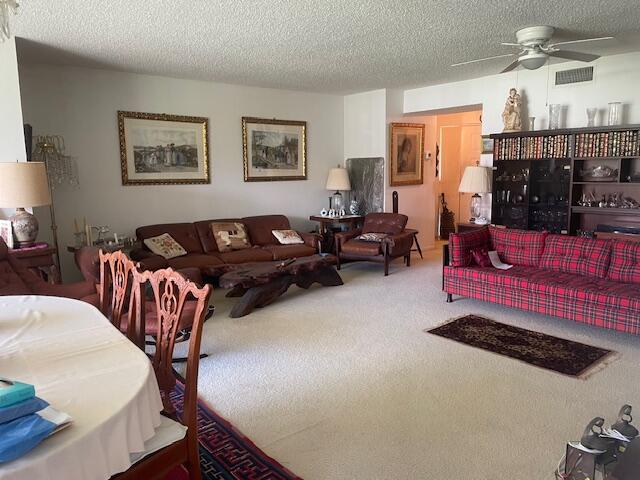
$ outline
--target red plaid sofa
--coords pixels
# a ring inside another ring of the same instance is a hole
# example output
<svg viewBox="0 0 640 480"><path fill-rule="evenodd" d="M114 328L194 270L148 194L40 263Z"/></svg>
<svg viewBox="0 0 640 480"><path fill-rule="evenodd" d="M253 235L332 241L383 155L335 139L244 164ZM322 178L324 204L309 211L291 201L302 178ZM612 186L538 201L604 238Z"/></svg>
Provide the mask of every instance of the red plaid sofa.
<svg viewBox="0 0 640 480"><path fill-rule="evenodd" d="M452 295L458 295L568 319L597 326L640 335L640 243L620 241L598 240L537 232L488 227L478 230L450 235L449 245L445 246L443 273L443 289L447 294L447 302L452 301ZM515 265L510 270L504 270L479 266L474 259L473 250L496 250L502 261Z"/></svg>

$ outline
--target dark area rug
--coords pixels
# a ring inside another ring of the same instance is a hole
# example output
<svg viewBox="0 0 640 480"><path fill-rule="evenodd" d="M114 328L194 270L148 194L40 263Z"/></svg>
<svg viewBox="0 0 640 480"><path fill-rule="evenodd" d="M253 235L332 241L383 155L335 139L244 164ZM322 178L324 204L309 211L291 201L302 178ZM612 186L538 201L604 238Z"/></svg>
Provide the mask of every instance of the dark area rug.
<svg viewBox="0 0 640 480"><path fill-rule="evenodd" d="M436 335L522 361L539 367L575 377L582 376L613 352L609 350L592 346L501 323L476 315L467 315L435 328L424 331Z"/></svg>
<svg viewBox="0 0 640 480"><path fill-rule="evenodd" d="M226 420L213 411L205 402L198 400L198 432L200 447L200 461L203 480L243 480L247 479L256 480L302 480L292 473L262 451L251 441ZM170 399L181 416L184 396L184 385L178 381ZM189 478L185 470L181 468L173 470L168 476L166 480L185 480Z"/></svg>

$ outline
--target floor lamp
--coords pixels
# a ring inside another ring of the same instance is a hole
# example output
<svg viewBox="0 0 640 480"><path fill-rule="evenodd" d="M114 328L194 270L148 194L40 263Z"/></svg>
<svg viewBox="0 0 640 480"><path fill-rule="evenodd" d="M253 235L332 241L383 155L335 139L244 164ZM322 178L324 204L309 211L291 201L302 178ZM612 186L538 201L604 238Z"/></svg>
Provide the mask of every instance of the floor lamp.
<svg viewBox="0 0 640 480"><path fill-rule="evenodd" d="M33 160L43 162L46 167L47 178L52 198L51 199L50 208L51 226L57 266L61 273L61 269L57 231L57 226L55 212L53 193L57 187L63 184L78 185L78 180L77 169L71 157L67 156L63 154L65 146L63 137L59 136L49 136L35 136L36 147L33 153Z"/></svg>

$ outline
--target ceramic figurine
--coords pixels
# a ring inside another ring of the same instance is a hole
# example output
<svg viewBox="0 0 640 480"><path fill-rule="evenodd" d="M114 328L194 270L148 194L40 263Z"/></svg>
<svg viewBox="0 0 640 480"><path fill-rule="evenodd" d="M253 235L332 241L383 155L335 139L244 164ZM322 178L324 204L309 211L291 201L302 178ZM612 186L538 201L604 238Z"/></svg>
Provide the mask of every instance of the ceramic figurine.
<svg viewBox="0 0 640 480"><path fill-rule="evenodd" d="M346 212L344 208L341 208L338 213L338 216L342 217L346 215Z"/></svg>
<svg viewBox="0 0 640 480"><path fill-rule="evenodd" d="M333 218L334 217L336 216L336 212L335 209L331 208L328 213L328 216Z"/></svg>
<svg viewBox="0 0 640 480"><path fill-rule="evenodd" d="M326 217L328 215L328 211L324 208L320 211L320 215L323 217Z"/></svg>
<svg viewBox="0 0 640 480"><path fill-rule="evenodd" d="M515 88L511 88L509 92L502 115L504 126L503 132L513 132L522 130L521 111L521 97Z"/></svg>

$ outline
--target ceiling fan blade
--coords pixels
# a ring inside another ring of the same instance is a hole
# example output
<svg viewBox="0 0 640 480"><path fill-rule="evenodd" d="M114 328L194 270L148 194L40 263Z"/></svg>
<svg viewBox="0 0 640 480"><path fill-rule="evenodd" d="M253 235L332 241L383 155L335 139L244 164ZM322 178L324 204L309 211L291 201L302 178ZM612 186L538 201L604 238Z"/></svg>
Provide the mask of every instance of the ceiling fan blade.
<svg viewBox="0 0 640 480"><path fill-rule="evenodd" d="M607 36L605 37L601 37L585 39L559 42L551 44L547 47L552 48L559 45L563 45L576 43L580 43L596 41L615 39L611 36Z"/></svg>
<svg viewBox="0 0 640 480"><path fill-rule="evenodd" d="M601 57L598 55L579 52L571 51L560 50L555 52L550 52L547 54L551 57L560 58L585 62L591 62Z"/></svg>
<svg viewBox="0 0 640 480"><path fill-rule="evenodd" d="M503 55L499 55L472 60L464 62L457 63L450 65L453 67L465 65L473 63L485 61L499 58L508 57L514 56L516 54L501 54Z"/></svg>
<svg viewBox="0 0 640 480"><path fill-rule="evenodd" d="M505 73L514 70L518 65L520 60L518 58L510 64L504 69L499 73Z"/></svg>
<svg viewBox="0 0 640 480"><path fill-rule="evenodd" d="M510 46L521 47L521 45L517 43L503 42L501 42L501 45L506 46Z"/></svg>

